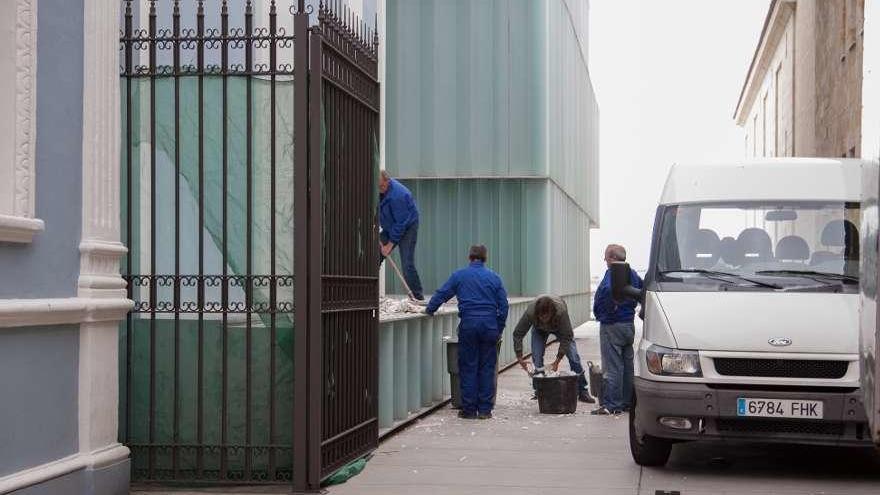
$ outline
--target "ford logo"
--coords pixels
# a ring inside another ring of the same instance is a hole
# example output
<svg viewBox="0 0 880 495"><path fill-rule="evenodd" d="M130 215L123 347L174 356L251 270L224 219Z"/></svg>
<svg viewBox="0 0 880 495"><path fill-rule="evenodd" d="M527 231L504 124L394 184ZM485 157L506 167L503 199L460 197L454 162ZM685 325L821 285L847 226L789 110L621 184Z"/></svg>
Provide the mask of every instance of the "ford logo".
<svg viewBox="0 0 880 495"><path fill-rule="evenodd" d="M787 346L791 345L792 341L791 339L787 338L772 338L768 340L769 345L780 347Z"/></svg>

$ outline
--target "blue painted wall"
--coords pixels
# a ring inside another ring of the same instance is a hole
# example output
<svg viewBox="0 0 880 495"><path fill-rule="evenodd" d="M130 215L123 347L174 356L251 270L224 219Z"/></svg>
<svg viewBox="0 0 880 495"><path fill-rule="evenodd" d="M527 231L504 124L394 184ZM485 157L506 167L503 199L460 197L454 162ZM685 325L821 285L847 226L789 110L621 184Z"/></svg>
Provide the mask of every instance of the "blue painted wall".
<svg viewBox="0 0 880 495"><path fill-rule="evenodd" d="M45 222L45 230L35 236L31 244L0 243L0 298L70 297L75 295L80 255L78 248L81 232L82 158L83 14L83 0L40 0L38 12L37 113L36 166L36 215Z"/></svg>
<svg viewBox="0 0 880 495"><path fill-rule="evenodd" d="M78 405L77 398L79 329L76 324L63 326L14 328L0 330L0 395L3 399L0 411L0 477L21 470L65 457L78 451Z"/></svg>

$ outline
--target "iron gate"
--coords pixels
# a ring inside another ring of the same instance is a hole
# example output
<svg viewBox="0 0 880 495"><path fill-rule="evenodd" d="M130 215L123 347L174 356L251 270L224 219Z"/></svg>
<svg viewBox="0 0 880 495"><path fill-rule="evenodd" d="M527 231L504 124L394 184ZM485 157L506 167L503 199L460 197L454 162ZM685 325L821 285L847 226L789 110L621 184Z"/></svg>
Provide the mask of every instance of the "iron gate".
<svg viewBox="0 0 880 495"><path fill-rule="evenodd" d="M344 8L252 0L123 1L123 27L120 38L123 109L123 224L129 251L123 269L135 307L125 323L122 334L120 438L132 451L132 481L194 483L292 483L297 490L315 489L335 469L375 448L377 441L378 245L375 214L378 136L377 36Z"/></svg>

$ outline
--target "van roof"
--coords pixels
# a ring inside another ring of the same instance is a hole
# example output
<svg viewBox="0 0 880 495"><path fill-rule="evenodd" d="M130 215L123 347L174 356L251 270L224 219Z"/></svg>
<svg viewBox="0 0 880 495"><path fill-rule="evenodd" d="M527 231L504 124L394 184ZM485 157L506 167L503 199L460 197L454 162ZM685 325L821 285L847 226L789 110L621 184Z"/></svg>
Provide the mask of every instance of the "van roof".
<svg viewBox="0 0 880 495"><path fill-rule="evenodd" d="M860 201L861 190L860 185L862 159L774 158L761 160L714 164L689 165L675 164L671 167L660 201L661 205L704 202L749 201L773 200L788 201L816 200L821 201Z"/></svg>

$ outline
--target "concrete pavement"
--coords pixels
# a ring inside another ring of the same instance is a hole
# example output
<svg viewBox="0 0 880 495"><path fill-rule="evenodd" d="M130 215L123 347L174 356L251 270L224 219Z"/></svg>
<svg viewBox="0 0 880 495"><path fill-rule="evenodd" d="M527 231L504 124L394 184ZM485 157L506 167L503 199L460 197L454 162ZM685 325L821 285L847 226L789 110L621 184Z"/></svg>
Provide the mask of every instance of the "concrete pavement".
<svg viewBox="0 0 880 495"><path fill-rule="evenodd" d="M880 494L880 457L874 451L800 446L703 444L678 444L666 469L641 468L632 462L628 448L627 417L589 416L590 405L580 404L576 414L560 416L540 415L531 396L529 379L517 367L499 376L499 397L493 421L460 420L450 407L441 410L380 445L365 471L345 484L329 488L330 495L389 495L406 494L469 495L654 494L658 491L679 491L684 495L709 494ZM597 331L593 323L577 330L578 344L583 360L599 361Z"/></svg>

